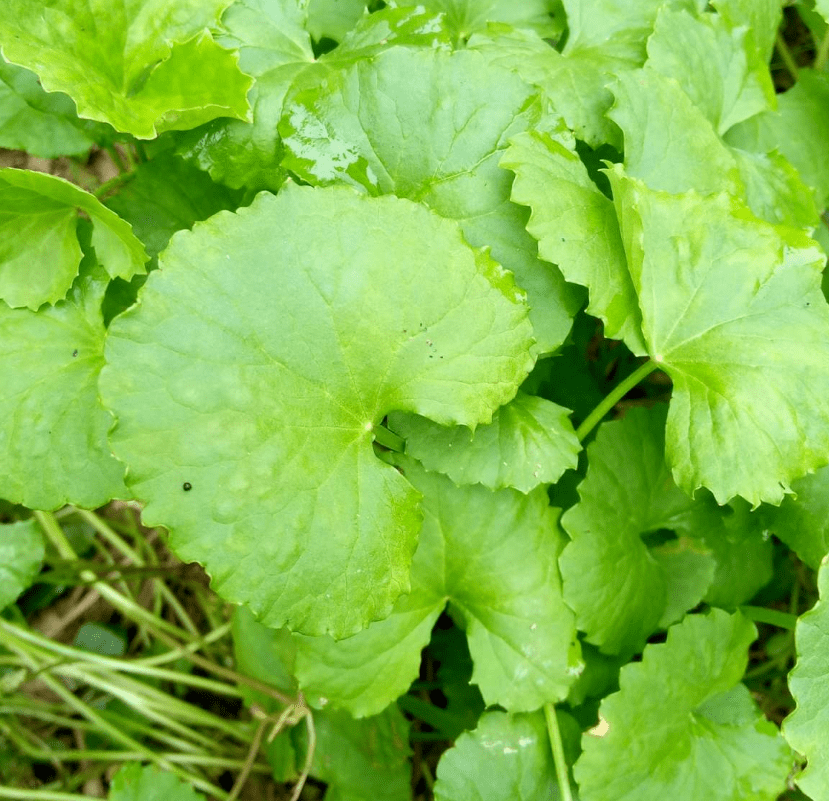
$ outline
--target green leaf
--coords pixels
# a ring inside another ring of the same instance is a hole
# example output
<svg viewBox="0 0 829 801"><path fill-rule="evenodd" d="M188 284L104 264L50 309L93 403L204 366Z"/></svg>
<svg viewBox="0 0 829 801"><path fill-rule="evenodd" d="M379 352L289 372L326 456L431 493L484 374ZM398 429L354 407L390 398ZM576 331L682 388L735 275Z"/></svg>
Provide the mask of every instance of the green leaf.
<svg viewBox="0 0 829 801"><path fill-rule="evenodd" d="M776 151L766 153L750 152L731 146L730 151L736 161L745 190L746 199L749 207L755 215L766 221L811 230L821 225L812 190L806 185L798 172L782 154Z"/></svg>
<svg viewBox="0 0 829 801"><path fill-rule="evenodd" d="M310 37L305 28L308 17L307 0L236 0L223 15L221 32L216 38L217 43L229 49L239 51L239 66L247 74L259 79L268 72L292 63L311 62L314 58Z"/></svg>
<svg viewBox="0 0 829 801"><path fill-rule="evenodd" d="M65 155L80 155L86 153L98 139L106 138L111 129L105 126L81 120L77 116L75 105L65 94L44 92L34 72L0 60L0 147L24 150L30 154L43 158L52 158Z"/></svg>
<svg viewBox="0 0 829 801"><path fill-rule="evenodd" d="M522 33L494 37L493 55L497 58L501 53L525 79L542 86L556 109L579 138L594 148L606 143L618 148L620 144L618 129L605 115L612 102L612 96L606 87L614 78L643 64L646 57L644 44L652 30L659 7L684 8L699 8L703 0L645 0L635 3L619 3L612 0L565 0L568 29L567 42L561 54L549 48L545 51L538 40L532 42Z"/></svg>
<svg viewBox="0 0 829 801"><path fill-rule="evenodd" d="M284 97L294 80L305 72L316 68L310 37L305 28L308 13L307 4L301 0L237 0L222 17L223 32L216 38L219 44L239 51L240 68L257 79L248 96L252 109L252 123L235 119L221 118L176 136L176 152L210 174L213 179L236 189L243 187L256 191L264 189L276 192L284 181L287 172L280 166L284 153L277 131L277 125L282 115Z"/></svg>
<svg viewBox="0 0 829 801"><path fill-rule="evenodd" d="M707 549L713 554L716 564L713 580L704 597L705 602L711 605L733 610L752 599L773 577L773 545L764 526L764 517L760 514L751 512L747 503L736 499L727 508L719 507L710 499L693 507L688 520L689 529L703 540Z"/></svg>
<svg viewBox="0 0 829 801"><path fill-rule="evenodd" d="M494 410L512 397L532 365L530 329L523 300L508 274L484 254L465 245L456 225L407 200L361 196L346 188L318 190L293 186L274 197L264 193L237 214L222 213L175 236L142 291L140 304L112 322L101 392L120 420L111 440L116 451L127 461L136 495L146 500L145 520L171 528L173 545L184 558L204 561L218 589L227 599L248 604L269 625L343 637L388 614L395 599L408 589L409 566L419 526L416 491L392 468L374 458L372 429L393 409L420 413L443 424L473 425L489 421Z"/></svg>
<svg viewBox="0 0 829 801"><path fill-rule="evenodd" d="M541 37L556 38L561 34L563 27L563 14L560 0L527 0L517 3L512 0L424 0L419 4L433 12L444 12L450 29L454 37L460 39L467 39L471 34L485 29L488 23L504 23L517 28L532 30Z"/></svg>
<svg viewBox="0 0 829 801"><path fill-rule="evenodd" d="M790 547L811 568L817 570L823 559L829 552L829 468L823 468L793 483L794 495L786 498L779 508L769 507L763 510L766 523L773 533Z"/></svg>
<svg viewBox="0 0 829 801"><path fill-rule="evenodd" d="M435 675L442 694L446 699L443 724L441 731L450 740L454 740L465 730L470 730L475 728L481 715L485 709L485 703L477 686L470 683L474 668L465 633L456 626L452 625L448 628L435 627L428 648L429 655L440 664Z"/></svg>
<svg viewBox="0 0 829 801"><path fill-rule="evenodd" d="M564 586L565 601L575 611L577 627L586 633L586 639L608 654L638 652L666 615L669 577L642 539L642 535L662 529L673 529L693 504L692 500L675 486L664 457L664 438L665 406L658 406L651 410L631 409L623 420L603 424L588 449L589 464L586 477L579 487L580 502L562 516L562 525L571 538L559 560ZM689 603L682 612L699 602L707 589L707 584Z"/></svg>
<svg viewBox="0 0 829 801"><path fill-rule="evenodd" d="M296 650L291 640L290 632L284 629L272 629L257 622L251 611L246 606L238 606L233 610L232 624L234 656L238 670L245 675L258 679L286 693L296 693L297 685L293 675ZM276 708L275 702L263 693L240 683L239 688L248 705L257 702L266 709Z"/></svg>
<svg viewBox="0 0 829 801"><path fill-rule="evenodd" d="M450 612L465 624L474 669L471 682L478 684L487 704L499 704L516 711L538 709L544 702L561 700L581 668L572 615L563 602L554 556L563 545L553 512L542 489L526 495L510 490L492 492L480 486L456 487L447 477L423 471L413 460L400 460L405 475L423 495L424 521L412 566L411 593L398 601L390 617L339 643L330 639L298 637L296 674L311 703L329 702L359 715L371 714L402 694L417 674L421 650L428 640L430 628L448 600Z"/></svg>
<svg viewBox="0 0 829 801"><path fill-rule="evenodd" d="M391 193L421 202L446 218L458 220L467 240L474 246L490 246L494 258L515 273L517 283L527 291L535 335L542 353L559 347L568 331L581 297L566 285L556 268L539 260L535 243L525 230L526 212L509 201L511 176L497 165L509 136L541 121L542 107L533 101L533 91L516 76L504 69L488 66L480 54L467 52L415 51L397 47L373 59L330 74L320 86L299 93L288 102L280 130L288 153L283 164L305 181L320 186L344 181L375 195Z"/></svg>
<svg viewBox="0 0 829 801"><path fill-rule="evenodd" d="M650 34L660 7L697 9L704 4L699 0L648 0L636 3L623 3L592 0L565 0L569 35L562 53L555 51L540 36L524 31L489 30L486 35L473 37L469 45L483 52L489 61L514 70L527 81L541 87L578 138L595 148L607 143L618 148L621 144L618 129L606 115L613 99L607 87L615 78L642 65L646 60L645 42Z"/></svg>
<svg viewBox="0 0 829 801"><path fill-rule="evenodd" d="M336 708L341 708L358 717L376 714L406 692L419 671L422 650L429 641L431 631L446 603L438 582L429 579L435 564L426 561L435 553L422 535L413 560L410 593L398 600L389 616L352 637L337 642L329 637L308 637L296 634L292 638L292 645L296 650L296 676L310 704L321 709L329 704Z"/></svg>
<svg viewBox="0 0 829 801"><path fill-rule="evenodd" d="M768 112L757 115L731 129L726 136L726 140L731 147L751 151L778 151L797 171L805 184L812 188L818 208L822 211L829 203L829 170L822 155L829 132L829 80L824 73L804 68L799 70L799 81L787 92L778 96L778 112Z"/></svg>
<svg viewBox="0 0 829 801"><path fill-rule="evenodd" d="M235 669L242 674L259 680L291 696L296 696L297 685L293 676L295 652L289 631L282 629L271 629L259 623L246 606L236 606L231 617ZM265 744L265 754L272 769L274 780L278 782L293 782L299 774L297 751L294 738L290 732L284 731ZM247 707L256 705L276 718L285 710L272 696L239 682L238 689Z"/></svg>
<svg viewBox="0 0 829 801"><path fill-rule="evenodd" d="M544 718L541 713L513 715L498 711L485 713L481 718L476 731L462 734L454 746L442 756L438 764L434 793L436 801L502 801L509 798L518 801L548 801L559 798L552 756Z"/></svg>
<svg viewBox="0 0 829 801"><path fill-rule="evenodd" d="M764 501L779 503L790 489L789 482L826 462L829 438L829 312L818 285L825 258L814 243L798 231L769 225L749 216L739 203L724 195L703 198L693 192L677 196L651 190L616 167L609 170L632 280L638 295L648 353L672 379L674 387L667 424L666 449L677 485L692 495L700 486L708 487L720 504L739 494L755 506Z"/></svg>
<svg viewBox="0 0 829 801"><path fill-rule="evenodd" d="M284 95L295 77L308 68L308 64L298 63L273 70L258 79L249 96L253 110L252 124L238 120L222 118L176 136L176 153L208 173L214 180L235 189L247 188L255 192L265 190L276 192L284 182L287 173L281 166L284 151L276 127L282 115Z"/></svg>
<svg viewBox="0 0 829 801"><path fill-rule="evenodd" d="M357 23L366 11L367 0L309 0L307 28L313 38L317 40L328 38L340 41Z"/></svg>
<svg viewBox="0 0 829 801"><path fill-rule="evenodd" d="M76 0L51 0L47 7L25 0L8 0L0 25L0 47L6 60L36 71L46 91L63 91L75 100L80 116L107 122L140 138L152 138L164 130L190 128L222 115L246 119L249 110L246 95L252 81L239 70L236 56L218 46L204 29L216 23L230 0L119 0L115 2Z"/></svg>
<svg viewBox="0 0 829 801"><path fill-rule="evenodd" d="M102 276L81 275L65 299L36 313L26 309L11 309L0 303L0 385L5 389L0 397L0 451L5 455L0 465L0 497L33 509L53 510L69 503L93 510L114 498L132 497L123 482L124 466L111 455L106 436L113 417L103 408L98 397L98 375L103 364L104 328L100 309L105 284Z"/></svg>
<svg viewBox="0 0 829 801"><path fill-rule="evenodd" d="M629 660L624 657L602 654L596 647L582 641L582 655L585 665L584 669L572 686L568 695L567 701L571 708L582 706L590 699L599 699L618 690L618 677L620 669ZM598 700L594 701L597 709Z"/></svg>
<svg viewBox="0 0 829 801"><path fill-rule="evenodd" d="M489 63L516 72L528 83L539 87L578 138L595 147L608 143L620 145L619 129L604 115L612 103L612 97L606 86L614 77L624 71L638 67L644 59L644 55L633 63L613 56L601 49L572 53L565 57L551 47L549 43L531 31L506 29L493 27L483 34L476 34L470 39L469 48L481 53Z"/></svg>
<svg viewBox="0 0 829 801"><path fill-rule="evenodd" d="M615 0L564 0L569 32L564 54L568 55L580 51L595 49L631 62L643 63L645 44L653 29L658 12L663 9L685 9L698 13L706 7L707 0L642 0L636 3L620 3Z"/></svg>
<svg viewBox="0 0 829 801"><path fill-rule="evenodd" d="M0 298L13 308L26 307L35 310L45 303L54 303L64 297L78 274L82 253L76 232L79 212L88 215L93 224L91 242L98 260L110 276L128 279L134 275L143 273L147 256L142 245L132 232L129 225L88 193L60 178L43 173L8 168L0 170L0 224L3 230L3 241L0 245Z"/></svg>
<svg viewBox="0 0 829 801"><path fill-rule="evenodd" d="M701 539L683 536L651 549L650 554L659 564L665 578L666 593L664 610L658 624L658 628L665 628L681 619L686 612L696 606L706 595L713 581L718 564L711 551Z"/></svg>
<svg viewBox="0 0 829 801"><path fill-rule="evenodd" d="M128 645L127 636L125 630L116 628L96 621L87 621L81 625L72 642L73 647L103 656L121 657L125 655Z"/></svg>
<svg viewBox="0 0 829 801"><path fill-rule="evenodd" d="M204 801L204 796L192 789L192 787L174 774L160 770L153 765L142 766L138 763L126 763L115 773L110 788L109 801Z"/></svg>
<svg viewBox="0 0 829 801"><path fill-rule="evenodd" d="M173 233L179 230L192 227L194 222L206 219L221 210L232 210L240 206L241 196L214 182L200 170L169 154L165 154L138 165L132 178L117 194L105 201L107 206L130 224L133 231L144 244L150 257L155 257L164 249Z"/></svg>
<svg viewBox="0 0 829 801"><path fill-rule="evenodd" d="M712 126L716 121L704 115L705 108L694 105L686 93L689 89L671 77L664 77L651 68L653 58L643 70L625 73L611 88L616 96L616 104L608 114L625 133L625 171L654 189L677 193L693 189L703 194L725 191L744 199L755 214L768 222L790 224L795 227L812 228L817 224L817 214L808 189L792 166L777 152L751 152L726 145ZM677 73L689 74L688 67L675 64ZM666 51L673 47L673 33L665 46Z"/></svg>
<svg viewBox="0 0 829 801"><path fill-rule="evenodd" d="M646 352L641 332L641 319L635 292L625 261L625 255L613 203L596 187L576 153L548 135L536 131L514 136L500 164L516 173L511 195L513 200L532 209L526 229L538 240L539 256L558 265L567 280L588 287L591 295L586 310L604 320L606 336L622 338L637 355Z"/></svg>
<svg viewBox="0 0 829 801"><path fill-rule="evenodd" d="M824 157L825 144L829 135L829 74L802 68L798 74L798 80L794 87L778 98L779 116L769 116L768 123L771 128L772 141L768 149L777 147L797 169L806 183L815 189L819 208L824 209L829 203L829 164ZM791 135L793 131L797 132L796 136Z"/></svg>
<svg viewBox="0 0 829 801"><path fill-rule="evenodd" d="M411 772L408 722L397 708L392 706L380 715L362 720L355 720L344 712L329 711L315 714L316 746L311 772L315 778L328 783L325 801L364 801L368 798L379 801L401 801L411 796Z"/></svg>
<svg viewBox="0 0 829 801"><path fill-rule="evenodd" d="M712 610L707 616L692 615L669 630L667 643L647 646L641 661L621 668L620 691L602 700L600 715L605 731L583 737L583 752L574 768L583 801L617 801L635 798L641 801L662 801L666 798L681 798L685 801L708 801L714 797L723 801L773 801L785 788L793 757L775 726L763 717L745 686L738 683L746 667L748 647L757 635L754 626L741 615Z"/></svg>
<svg viewBox="0 0 829 801"><path fill-rule="evenodd" d="M446 474L457 484L482 484L490 489L512 487L526 494L540 484L553 484L567 470L577 467L580 446L569 418L570 411L544 399L519 392L511 402L495 412L491 423L477 428L474 432L464 427L445 428L421 417L397 413L390 416L389 424L394 431L406 439L406 453L417 459L428 469Z"/></svg>
<svg viewBox="0 0 829 801"><path fill-rule="evenodd" d="M724 191L741 197L743 190L734 158L704 115L692 102L675 80L663 76L649 68L623 74L610 88L617 100L608 115L624 132L626 174L642 180L649 188L676 194L692 189L704 194Z"/></svg>
<svg viewBox="0 0 829 801"><path fill-rule="evenodd" d="M796 779L799 788L815 801L826 801L829 797L829 707L826 700L826 689L829 676L827 620L826 599L829 592L829 569L824 558L818 574L819 599L813 608L798 619L795 630L797 661L788 678L789 687L797 707L783 722L783 732L789 744L807 759L808 765Z"/></svg>
<svg viewBox="0 0 829 801"><path fill-rule="evenodd" d="M445 15L434 11L421 4L416 6L388 7L361 18L353 29L346 34L340 44L332 51L322 56L321 61L328 64L341 64L379 55L384 50L397 46L446 49L451 49L451 38Z"/></svg>
<svg viewBox="0 0 829 801"><path fill-rule="evenodd" d="M712 0L711 4L721 17L734 29L744 25L748 30L748 40L758 62L767 65L773 53L775 38L783 18L783 9L778 0ZM826 0L817 0L818 5Z"/></svg>
<svg viewBox="0 0 829 801"><path fill-rule="evenodd" d="M775 96L767 64L757 58L753 35L742 19L737 27L718 14L707 13L694 17L684 11L678 12L665 8L658 15L653 35L647 40L648 66L665 76L678 82L684 92L705 116L718 134L722 135L737 123L775 106ZM779 10L780 4L772 0ZM750 3L759 7L763 3Z"/></svg>
<svg viewBox="0 0 829 801"><path fill-rule="evenodd" d="M0 525L0 611L12 603L27 590L41 569L44 556L44 546L42 534L34 518L8 524Z"/></svg>

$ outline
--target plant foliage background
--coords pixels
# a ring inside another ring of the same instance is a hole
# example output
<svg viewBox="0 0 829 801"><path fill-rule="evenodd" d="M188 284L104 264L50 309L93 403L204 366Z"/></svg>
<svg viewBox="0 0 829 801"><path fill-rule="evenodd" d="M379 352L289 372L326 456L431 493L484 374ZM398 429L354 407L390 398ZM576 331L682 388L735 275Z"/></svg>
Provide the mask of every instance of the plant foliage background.
<svg viewBox="0 0 829 801"><path fill-rule="evenodd" d="M0 743L0 798L279 798L583 801L829 799L829 641L823 619L829 528L829 309L824 292L829 194L829 6L821 0L654 0L624 4L595 0L427 0L417 5L349 0L8 0L0 21L0 147L62 162L66 180L47 171L0 167ZM92 164L103 157L115 170L105 180Z"/></svg>

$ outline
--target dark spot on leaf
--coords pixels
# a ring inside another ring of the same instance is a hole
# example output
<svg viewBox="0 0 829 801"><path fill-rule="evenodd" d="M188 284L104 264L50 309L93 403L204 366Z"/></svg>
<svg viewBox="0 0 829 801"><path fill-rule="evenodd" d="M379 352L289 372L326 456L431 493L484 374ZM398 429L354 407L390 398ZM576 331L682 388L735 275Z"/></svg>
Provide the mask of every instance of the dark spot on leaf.
<svg viewBox="0 0 829 801"><path fill-rule="evenodd" d="M183 490L185 491L189 491L193 488L190 482L184 482L182 486Z"/></svg>
<svg viewBox="0 0 829 801"><path fill-rule="evenodd" d="M77 357L79 352L76 348L72 353L72 357Z"/></svg>

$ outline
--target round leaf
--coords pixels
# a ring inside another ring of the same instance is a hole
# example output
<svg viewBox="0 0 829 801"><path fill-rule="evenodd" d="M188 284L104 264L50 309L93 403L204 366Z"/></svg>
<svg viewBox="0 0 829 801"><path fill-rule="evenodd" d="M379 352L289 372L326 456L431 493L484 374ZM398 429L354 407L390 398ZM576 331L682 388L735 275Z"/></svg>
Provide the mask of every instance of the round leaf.
<svg viewBox="0 0 829 801"><path fill-rule="evenodd" d="M747 662L747 649L756 636L755 627L742 616L714 610L707 616L690 616L669 630L667 643L647 646L641 662L629 664L620 670L620 691L605 698L600 708L601 727L583 737L583 752L574 768L583 801L617 801L636 798L640 801L663 801L667 798L680 798L684 801L772 801L784 790L792 756L775 725L764 718L744 685L739 684Z"/></svg>
<svg viewBox="0 0 829 801"><path fill-rule="evenodd" d="M16 600L18 596L28 589L41 567L44 555L44 541L39 527L34 518L0 526L0 611Z"/></svg>
<svg viewBox="0 0 829 801"><path fill-rule="evenodd" d="M801 789L816 801L826 801L829 797L829 712L826 690L829 673L829 629L827 625L827 608L826 600L829 593L829 571L825 559L818 575L820 598L812 609L798 620L795 631L798 659L789 676L789 686L792 694L797 703L796 709L784 721L783 730L787 740L793 747L807 758L808 764L797 780Z"/></svg>
<svg viewBox="0 0 829 801"><path fill-rule="evenodd" d="M489 712L482 716L475 731L462 734L453 748L445 753L438 764L435 801L502 801L509 798L518 801L547 801L558 797L552 754L543 715L509 715L503 712Z"/></svg>
<svg viewBox="0 0 829 801"><path fill-rule="evenodd" d="M623 420L602 425L595 440L588 448L589 465L586 477L579 487L580 502L563 514L562 525L572 538L560 557L565 600L575 610L578 629L586 632L588 641L599 646L606 653L632 653L641 649L646 638L656 630L665 611L671 580L643 541L642 535L662 528L673 529L681 516L695 503L675 486L664 458L664 436L665 406L658 406L652 410L632 409ZM707 588L707 584L690 605L697 604Z"/></svg>
<svg viewBox="0 0 829 801"><path fill-rule="evenodd" d="M350 183L374 195L391 193L419 201L445 217L459 221L467 241L476 246L490 246L494 258L515 273L517 283L527 291L532 321L541 352L551 351L560 346L581 303L581 294L565 283L557 267L539 260L536 244L525 229L527 211L509 201L512 176L497 165L510 135L542 123L542 105L534 99L535 91L510 70L489 64L479 53L415 50L399 47L330 74L319 86L302 91L288 99L280 130L287 152L284 165L310 184Z"/></svg>
<svg viewBox="0 0 829 801"><path fill-rule="evenodd" d="M491 423L477 428L474 432L464 427L447 428L413 415L395 414L390 417L390 427L406 439L406 452L421 462L427 469L444 473L458 485L480 483L491 489L512 487L526 494L540 484L553 484L567 470L577 467L580 446L569 418L570 411L548 400L519 392L513 400L496 412Z"/></svg>
<svg viewBox="0 0 829 801"><path fill-rule="evenodd" d="M146 500L145 520L171 528L173 544L183 558L204 561L218 591L231 601L245 602L269 625L343 637L388 614L395 599L408 589L409 566L419 526L418 494L395 469L374 458L372 429L393 409L413 411L445 424L478 425L512 396L532 365L530 326L524 301L509 275L483 253L468 248L455 225L410 202L394 198L370 198L343 187L320 190L291 186L275 197L264 193L238 214L224 213L175 236L144 288L139 305L113 321L101 393L119 418L112 445L128 464L136 496Z"/></svg>
<svg viewBox="0 0 829 801"><path fill-rule="evenodd" d="M143 272L147 256L141 243L134 235L129 225L91 195L63 179L40 172L7 168L0 170L0 228L4 232L0 249L0 297L13 308L26 307L35 310L45 303L54 303L64 297L78 273L83 254L77 236L78 212L84 212L92 222L91 242L99 262L110 276L128 279Z"/></svg>
<svg viewBox="0 0 829 801"><path fill-rule="evenodd" d="M789 482L826 463L829 450L829 311L819 286L826 255L802 232L757 221L741 204L725 194L702 197L693 192L676 196L653 190L616 167L609 171L632 280L642 309L642 330L649 354L670 375L674 385L667 424L666 449L678 485L690 494L705 485L721 505L738 494L755 506L764 501L779 504L790 487Z"/></svg>
<svg viewBox="0 0 829 801"><path fill-rule="evenodd" d="M113 422L110 414L102 407L98 397L98 376L102 366L105 331L101 311L104 282L79 278L66 299L35 313L27 309L11 309L0 302L0 424L0 497L36 509L55 509L67 503L93 509L115 498L131 497L123 481L124 466L111 456L106 435Z"/></svg>
<svg viewBox="0 0 829 801"><path fill-rule="evenodd" d="M768 507L763 510L768 526L774 534L796 552L800 558L816 571L819 567L823 559L829 552L829 467L825 467L812 474L804 477L793 484L796 495L787 497L779 507Z"/></svg>
<svg viewBox="0 0 829 801"><path fill-rule="evenodd" d="M563 699L583 666L575 639L574 616L564 603L555 558L563 541L544 489L525 495L512 490L490 491L479 485L456 487L446 476L427 472L411 459L400 458L396 461L417 490L423 493L424 524L412 563L412 592L398 600L390 617L343 641L295 636L297 651L296 674L311 703L343 706L356 715L374 714L402 694L417 676L421 651L429 639L429 631L448 600L450 612L463 620L474 666L471 681L479 686L485 701L519 711L538 709L542 704Z"/></svg>
<svg viewBox="0 0 829 801"><path fill-rule="evenodd" d="M189 128L218 117L231 116L246 119L248 108L246 95L252 81L239 70L236 56L215 43L205 29L215 24L231 0L74 0L51 0L46 4L20 0L7 0L0 22L0 47L7 61L35 70L47 91L65 91L77 104L79 116L111 123L115 129L150 139L163 130Z"/></svg>

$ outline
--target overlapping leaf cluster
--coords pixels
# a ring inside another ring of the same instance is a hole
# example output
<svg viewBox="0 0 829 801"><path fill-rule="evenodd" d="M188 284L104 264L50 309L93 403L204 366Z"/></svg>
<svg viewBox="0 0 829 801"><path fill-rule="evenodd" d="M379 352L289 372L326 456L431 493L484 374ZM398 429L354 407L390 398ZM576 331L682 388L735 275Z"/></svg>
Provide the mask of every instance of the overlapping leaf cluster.
<svg viewBox="0 0 829 801"><path fill-rule="evenodd" d="M115 3L14 0L0 22L0 144L51 157L119 143L142 158L103 202L57 177L0 169L0 445L0 497L36 510L136 498L148 525L166 527L178 555L204 563L220 596L240 606L234 621L238 660L251 675L305 696L318 717L319 749L313 772L336 798L399 798L407 791L406 724L395 702L419 675L422 652L447 614L468 641L472 678L488 710L440 761L433 795L439 799L569 797L549 754L548 732L562 732L580 798L774 799L784 789L798 752L809 761L799 786L814 799L826 798L820 607L797 624L801 656L790 685L799 707L781 731L763 717L741 680L756 630L740 611L773 576L772 531L812 569L826 556L829 443L829 309L821 289L829 179L821 153L829 134L829 77L822 67L801 70L794 88L778 97L768 67L781 17L779 0L649 0L641 3L433 0L415 5L310 0L121 0ZM626 347L640 378L658 369L671 390L592 431L613 404L575 422L576 390L562 369L582 306ZM11 602L27 586L42 556L29 523L17 523L0 538ZM280 778L292 778L308 745L295 737L273 747ZM579 487L564 511L549 504L568 480Z"/></svg>

